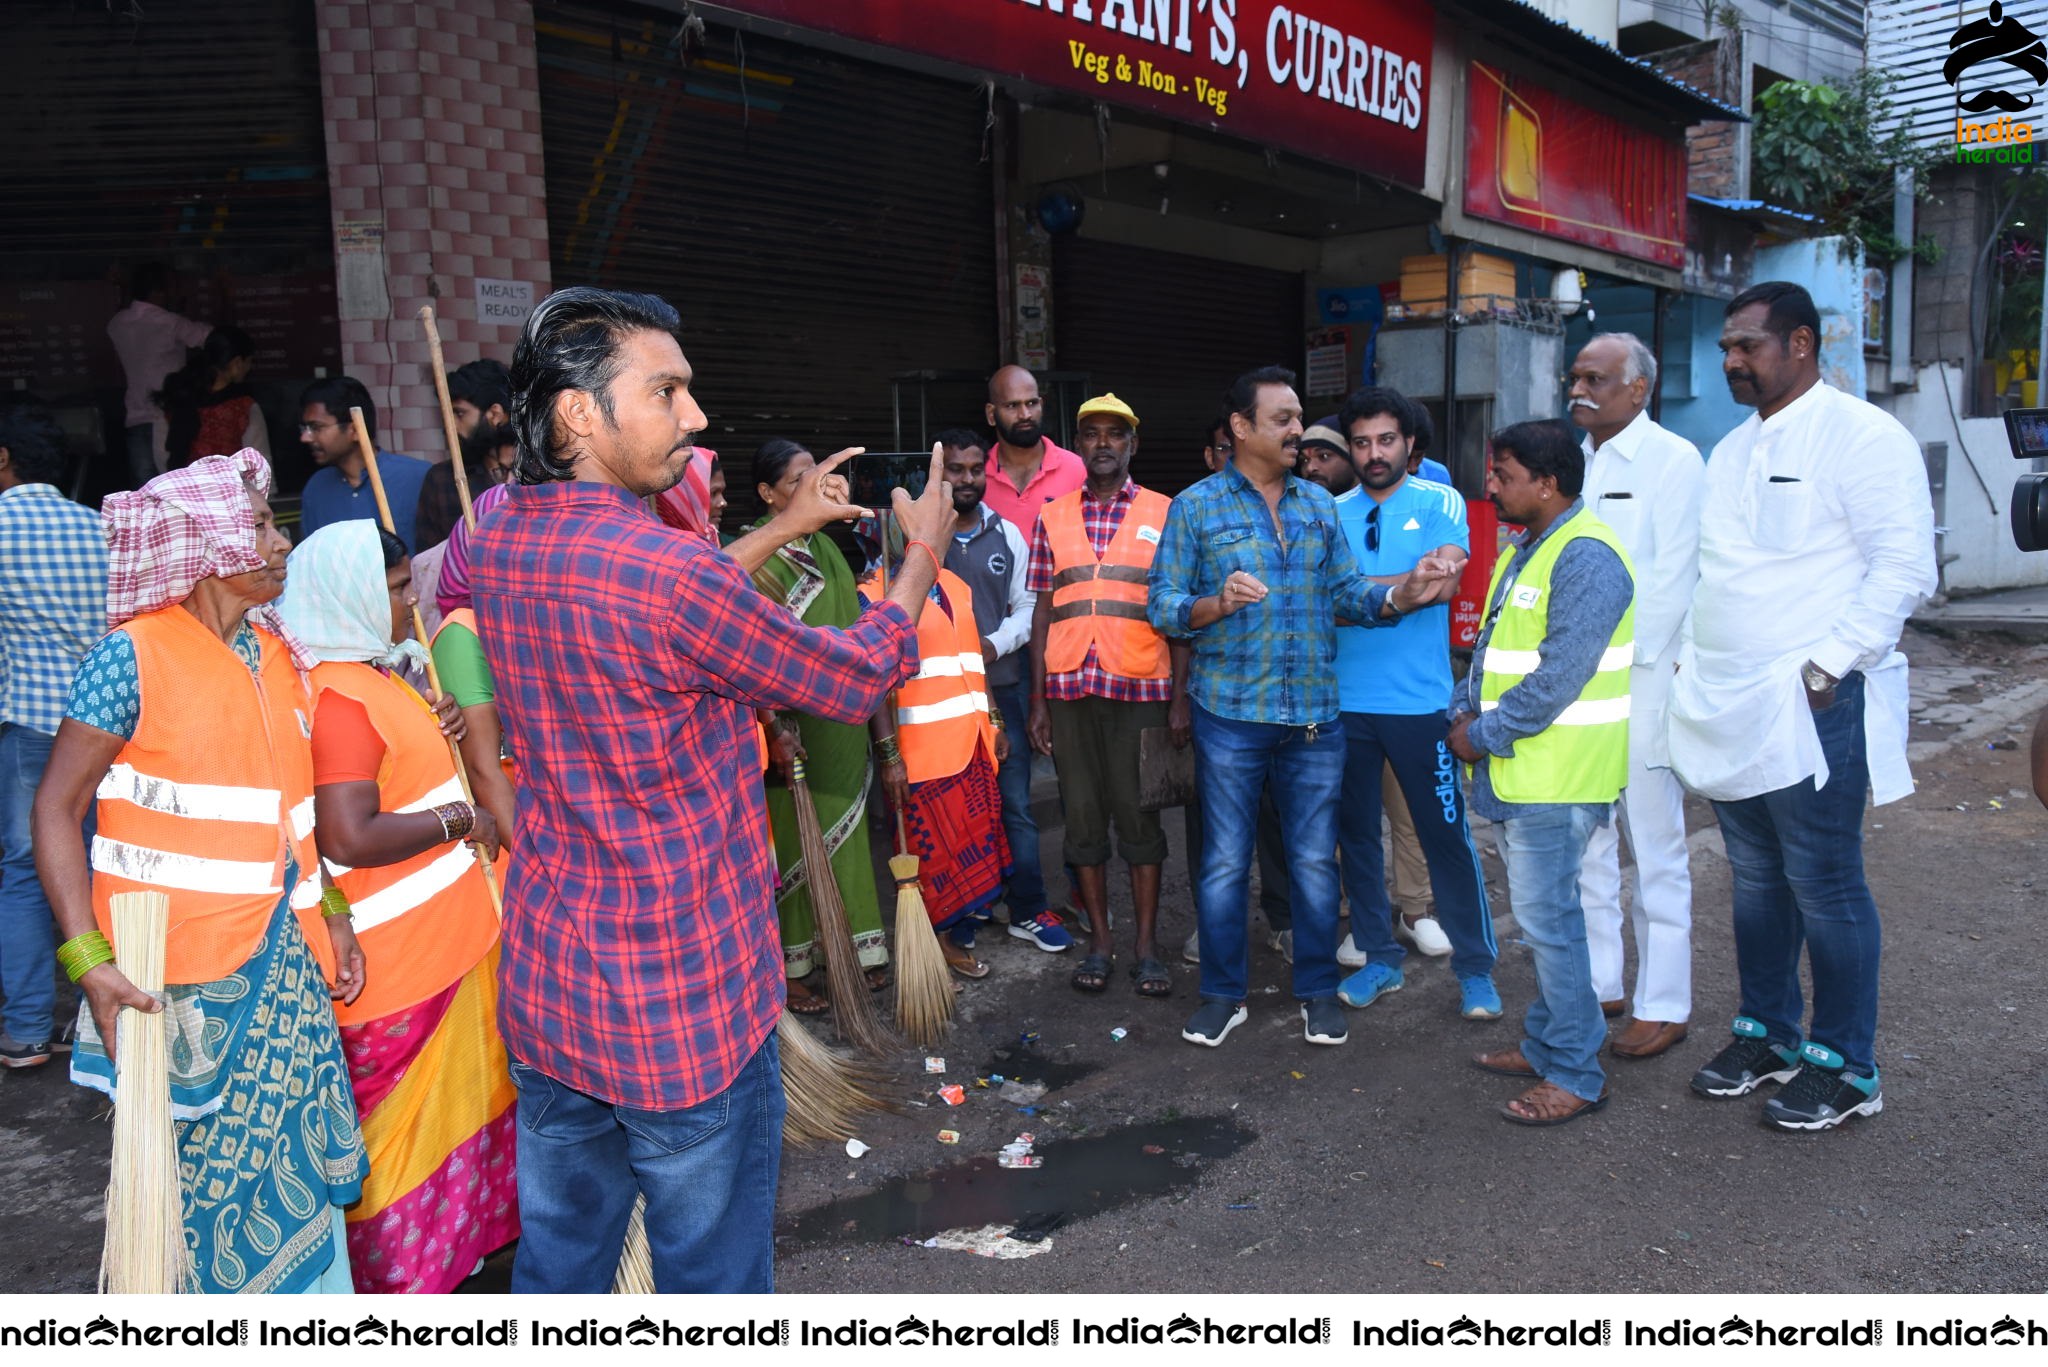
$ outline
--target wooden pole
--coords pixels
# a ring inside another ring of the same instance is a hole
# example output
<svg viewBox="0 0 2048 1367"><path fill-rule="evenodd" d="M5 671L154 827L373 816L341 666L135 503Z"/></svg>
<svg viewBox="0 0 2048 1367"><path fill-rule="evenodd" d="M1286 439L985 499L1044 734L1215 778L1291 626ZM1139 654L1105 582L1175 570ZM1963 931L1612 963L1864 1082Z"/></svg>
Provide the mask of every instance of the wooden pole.
<svg viewBox="0 0 2048 1367"><path fill-rule="evenodd" d="M475 535L477 522L467 477L466 465L453 411L443 351L435 314L432 305L422 305L419 314L429 346L433 372L454 479L464 522L470 534Z"/></svg>
<svg viewBox="0 0 2048 1367"><path fill-rule="evenodd" d="M362 452L383 528L395 536L395 524L378 467L375 449L361 407L351 407L350 415L359 448ZM481 846L472 845L472 850L484 877L494 907L502 920L502 901L493 866ZM476 805L458 742L451 735L446 740L464 798L474 809ZM426 664L430 690L436 703L442 694L438 674L429 649ZM429 645L423 620L416 602L412 610L415 635L424 647Z"/></svg>

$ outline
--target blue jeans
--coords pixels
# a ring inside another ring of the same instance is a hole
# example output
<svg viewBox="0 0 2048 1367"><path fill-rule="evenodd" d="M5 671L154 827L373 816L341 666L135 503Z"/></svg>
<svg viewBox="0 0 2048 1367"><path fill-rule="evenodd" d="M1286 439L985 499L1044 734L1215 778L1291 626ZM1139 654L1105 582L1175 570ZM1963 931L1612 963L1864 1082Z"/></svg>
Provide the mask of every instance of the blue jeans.
<svg viewBox="0 0 2048 1367"><path fill-rule="evenodd" d="M726 1090L686 1110L648 1111L604 1103L514 1060L510 1068L518 1093L518 1182L522 1235L515 1257L511 1288L516 1293L607 1293L611 1290L636 1192L647 1195L645 1221L656 1291L665 1293L773 1291L773 1223L785 1108L777 1040L772 1032Z"/></svg>
<svg viewBox="0 0 2048 1367"><path fill-rule="evenodd" d="M1862 856L1862 822L1869 785L1864 728L1864 679L1856 672L1841 680L1834 705L1813 715L1830 778L1819 790L1811 780L1744 800L1714 803L1733 877L1733 922L1743 1014L1763 1024L1772 1042L1798 1047L1805 1010L1798 976L1802 943L1812 964L1813 1010L1809 1040L1840 1053L1849 1072L1873 1073L1881 943L1880 916L1865 879Z"/></svg>
<svg viewBox="0 0 2048 1367"><path fill-rule="evenodd" d="M1538 991L1525 1016L1522 1054L1541 1077L1580 1098L1593 1101L1604 1093L1604 1075L1596 1055L1606 1036L1605 1022L1592 977L1584 914L1579 893L1579 871L1586 846L1607 808L1597 805L1575 804L1537 808L1502 822L1510 900L1518 926L1533 955Z"/></svg>
<svg viewBox="0 0 2048 1367"><path fill-rule="evenodd" d="M1339 977L1335 956L1339 895L1336 865L1337 809L1346 753L1341 721L1318 726L1311 741L1307 728L1228 720L1193 705L1197 787L1203 808L1204 838L1196 895L1201 945L1201 998L1236 1003L1245 1000L1249 965L1245 907L1261 795L1269 786L1287 842L1286 856L1294 936L1293 987L1300 1000L1334 997Z"/></svg>
<svg viewBox="0 0 2048 1367"><path fill-rule="evenodd" d="M1259 909L1271 931L1278 933L1292 929L1292 914L1288 896L1285 847L1271 793L1269 789L1260 800L1255 845L1260 878ZM1203 865L1204 826L1201 802L1198 796L1184 807L1184 827L1190 871L1197 875Z"/></svg>
<svg viewBox="0 0 2048 1367"><path fill-rule="evenodd" d="M1478 855L1470 838L1457 762L1446 745L1449 725L1445 714L1403 715L1343 713L1347 753L1339 819L1343 887L1351 906L1351 938L1371 962L1399 967L1407 951L1394 936L1381 832L1383 771L1390 763L1405 799L1429 870L1436 914L1452 946L1451 968L1456 976L1491 975L1498 954Z"/></svg>
<svg viewBox="0 0 2048 1367"><path fill-rule="evenodd" d="M158 474L156 454L153 443L154 425L146 423L125 427L125 445L129 475L133 482L133 487L139 489Z"/></svg>
<svg viewBox="0 0 2048 1367"><path fill-rule="evenodd" d="M1027 733L1029 679L1021 679L1015 684L991 688L1010 741L1009 757L998 767L998 781L1003 807L1002 817L1014 867L1005 888L1005 900L1013 924L1032 919L1047 909L1046 888L1042 870L1038 829L1030 807L1032 752Z"/></svg>
<svg viewBox="0 0 2048 1367"><path fill-rule="evenodd" d="M54 741L51 735L12 723L0 725L0 996L0 1027L19 1044L37 1045L53 1038L57 1000L54 926L52 912L35 868L30 833L31 806ZM93 821L89 814L85 828L89 844Z"/></svg>

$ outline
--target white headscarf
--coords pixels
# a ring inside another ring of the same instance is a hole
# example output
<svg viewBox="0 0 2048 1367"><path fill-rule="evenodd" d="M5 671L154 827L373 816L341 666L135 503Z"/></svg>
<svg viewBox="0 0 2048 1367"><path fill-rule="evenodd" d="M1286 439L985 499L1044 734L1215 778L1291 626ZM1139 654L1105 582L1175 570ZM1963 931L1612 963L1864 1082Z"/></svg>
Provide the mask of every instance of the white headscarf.
<svg viewBox="0 0 2048 1367"><path fill-rule="evenodd" d="M286 623L313 658L325 662L368 662L399 670L407 660L423 667L428 657L425 645L411 639L395 644L391 641L391 613L383 551L377 523L359 519L332 524L314 533L292 551L288 562L287 587L278 604Z"/></svg>

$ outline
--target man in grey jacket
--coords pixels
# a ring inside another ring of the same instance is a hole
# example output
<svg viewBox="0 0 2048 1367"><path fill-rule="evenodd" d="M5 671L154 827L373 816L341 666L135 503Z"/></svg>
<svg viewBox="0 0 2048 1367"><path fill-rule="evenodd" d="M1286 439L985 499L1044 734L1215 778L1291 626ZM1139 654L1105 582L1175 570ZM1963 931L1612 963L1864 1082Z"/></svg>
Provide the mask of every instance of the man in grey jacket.
<svg viewBox="0 0 2048 1367"><path fill-rule="evenodd" d="M1019 529L985 503L987 450L983 438L967 428L954 428L937 433L956 514L953 536L944 553L944 565L969 586L976 621L983 633L981 645L991 699L1011 737L1009 753L998 769L1005 829L1014 866L1005 891L1011 934L1052 952L1069 948L1073 939L1055 915L1049 915L1036 824L1030 809L1031 749L1025 741L1029 680L1025 669L1035 597L1025 586L1029 549Z"/></svg>

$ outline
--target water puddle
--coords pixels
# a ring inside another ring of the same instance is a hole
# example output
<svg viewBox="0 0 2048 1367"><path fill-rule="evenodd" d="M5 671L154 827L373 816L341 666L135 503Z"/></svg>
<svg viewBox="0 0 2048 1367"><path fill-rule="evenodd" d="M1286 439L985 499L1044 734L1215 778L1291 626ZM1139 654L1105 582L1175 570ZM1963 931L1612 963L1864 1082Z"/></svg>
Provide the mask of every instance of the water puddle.
<svg viewBox="0 0 2048 1367"><path fill-rule="evenodd" d="M1001 1169L993 1153L964 1163L895 1179L875 1190L841 1198L782 1220L777 1239L803 1244L888 1241L911 1235L921 1239L949 1229L996 1224L1021 1226L1045 1233L1065 1219L1080 1219L1136 1202L1173 1194L1191 1187L1211 1163L1236 1153L1257 1137L1228 1114L1139 1123L1083 1138L1041 1138L1036 1147L1044 1166L1031 1170Z"/></svg>
<svg viewBox="0 0 2048 1367"><path fill-rule="evenodd" d="M1015 1045L995 1050L978 1071L979 1077L1000 1074L1009 1079L1043 1083L1049 1092L1068 1086L1098 1071L1102 1065L1069 1058L1064 1060L1047 1056L1035 1047Z"/></svg>

